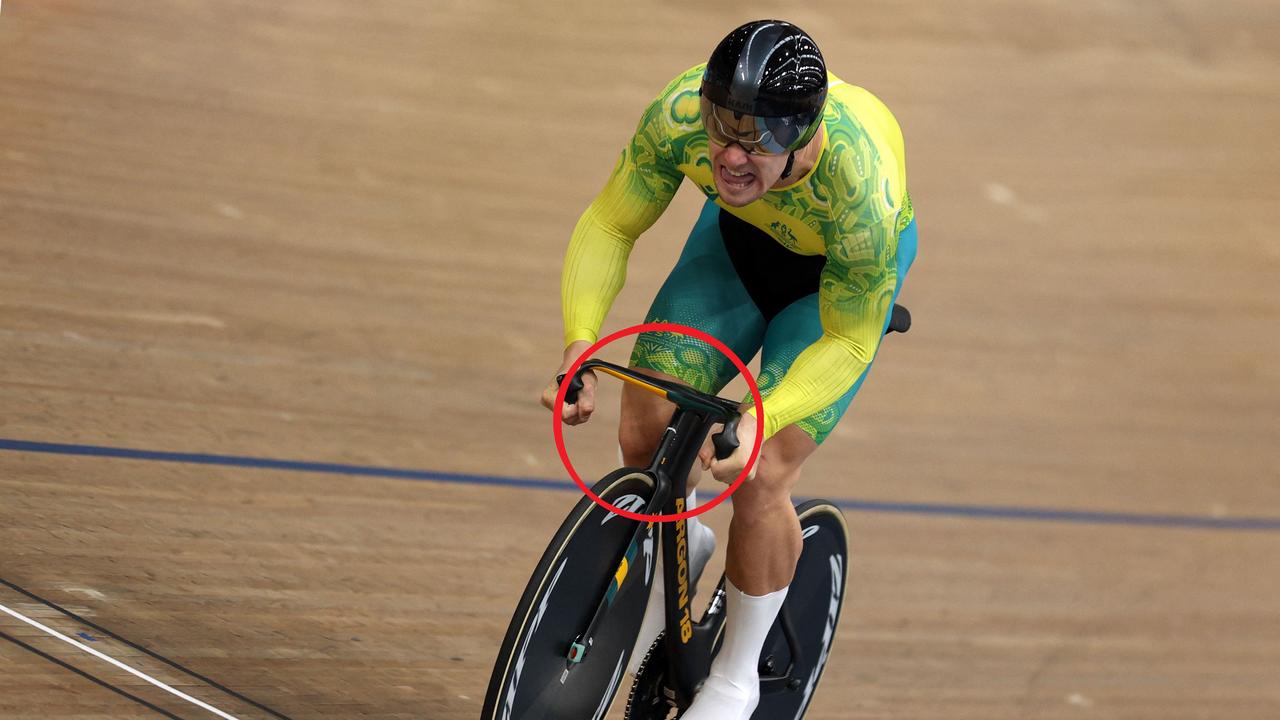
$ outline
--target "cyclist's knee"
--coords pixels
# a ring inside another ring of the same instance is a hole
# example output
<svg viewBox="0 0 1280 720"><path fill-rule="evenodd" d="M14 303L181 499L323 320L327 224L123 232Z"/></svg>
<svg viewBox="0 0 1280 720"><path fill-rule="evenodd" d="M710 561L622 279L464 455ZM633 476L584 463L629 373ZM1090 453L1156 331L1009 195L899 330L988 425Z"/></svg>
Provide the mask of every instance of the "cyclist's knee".
<svg viewBox="0 0 1280 720"><path fill-rule="evenodd" d="M799 467L789 468L771 468L767 462L762 462L760 468L753 478L745 482L734 496L735 510L743 509L752 512L783 506L791 507L791 493L798 481L800 473Z"/></svg>
<svg viewBox="0 0 1280 720"><path fill-rule="evenodd" d="M624 414L624 419L620 422L618 439L623 461L625 465L633 467L642 467L646 465L657 448L657 443L661 430L658 437L653 435L651 424L633 418L629 420Z"/></svg>
<svg viewBox="0 0 1280 720"><path fill-rule="evenodd" d="M793 426L782 430L763 446L755 476L741 487L735 497L735 507L740 504L747 506L749 511L791 504L791 494L798 482L803 464L818 446L807 434Z"/></svg>
<svg viewBox="0 0 1280 720"><path fill-rule="evenodd" d="M619 428L619 443L625 464L629 466L644 466L650 461L655 451L672 414L672 405L665 399L640 388L627 384L622 389L622 410ZM639 368L634 368L643 373L670 380L670 376Z"/></svg>
<svg viewBox="0 0 1280 720"><path fill-rule="evenodd" d="M629 466L643 466L647 464L656 450L669 418L670 409L661 407L665 404L660 398L652 396L646 397L638 395L638 390L628 395L628 387L624 392L622 414L619 425L618 437L625 464Z"/></svg>

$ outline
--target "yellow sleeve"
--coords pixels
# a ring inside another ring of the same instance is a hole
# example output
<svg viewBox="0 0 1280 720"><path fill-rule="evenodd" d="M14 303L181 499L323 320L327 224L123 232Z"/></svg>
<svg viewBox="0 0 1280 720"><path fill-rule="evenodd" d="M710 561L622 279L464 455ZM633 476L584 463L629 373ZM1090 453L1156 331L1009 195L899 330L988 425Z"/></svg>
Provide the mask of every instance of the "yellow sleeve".
<svg viewBox="0 0 1280 720"><path fill-rule="evenodd" d="M833 246L822 274L819 295L819 309L824 335L800 354L776 389L764 402L766 440L782 428L815 413L836 401L848 391L874 359L891 306L896 280L896 270L891 249L896 243L896 217L890 216L871 226L861 229Z"/></svg>
<svg viewBox="0 0 1280 720"><path fill-rule="evenodd" d="M624 149L605 187L580 218L570 240L563 269L561 291L566 345L579 340L594 342L612 304L625 281L627 260L637 238L662 215L678 188L683 176L672 158L668 131L663 119L663 106L669 92L665 91L646 110L631 141Z"/></svg>

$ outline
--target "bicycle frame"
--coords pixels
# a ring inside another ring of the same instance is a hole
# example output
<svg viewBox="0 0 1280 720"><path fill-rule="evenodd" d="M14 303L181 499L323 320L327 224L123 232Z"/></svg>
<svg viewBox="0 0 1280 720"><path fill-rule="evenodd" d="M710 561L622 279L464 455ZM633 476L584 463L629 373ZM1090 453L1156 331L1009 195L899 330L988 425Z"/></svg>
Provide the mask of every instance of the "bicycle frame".
<svg viewBox="0 0 1280 720"><path fill-rule="evenodd" d="M660 508L661 514L677 514L685 511L688 475L707 435L716 423L725 423L725 430L714 437L718 457L727 457L737 445L736 426L740 417L737 403L700 392L687 387L644 376L632 370L601 361L586 361L571 382L565 401L573 403L581 386L580 373L590 370L599 370L662 396L675 403L677 407L645 472L655 479L655 490L647 512ZM690 704L699 685L708 673L713 650L721 630L724 590L718 586L706 613L694 622L691 605L692 598L686 520L680 518L661 530L665 595L666 629L664 635L667 651L668 677L677 707L684 708ZM607 614L612 596L611 591L602 600L588 627L574 642L569 657L570 662L580 662L589 651L594 630ZM619 562L621 573L628 558L632 557L648 526L640 525ZM794 653L795 645L788 620L784 619L782 628ZM787 680L787 674L772 680Z"/></svg>
<svg viewBox="0 0 1280 720"><path fill-rule="evenodd" d="M738 403L603 361L586 360L575 373L566 392L565 403L574 404L583 385L580 374L596 369L670 400L677 406L648 467L640 471L653 479L654 491L645 512L677 516L686 509L687 477L712 426L724 422L725 429L712 437L718 458L723 459L738 447L736 427L740 417ZM664 675L661 679L669 701L681 711L691 705L696 691L709 672L712 656L723 631L725 595L723 581L716 589L704 615L695 623L692 616L687 521L675 520L668 529L660 527L665 592ZM788 603L783 604L776 621L790 657L785 668L777 672L771 656L762 659L759 669L761 696L800 689L813 668L802 652ZM596 631L607 615L617 591L627 577L630 564L652 529L650 523L637 526L626 549L616 558L617 568L586 629L571 643L563 678L589 654ZM885 332L907 332L912 322L907 308L894 304L885 324Z"/></svg>

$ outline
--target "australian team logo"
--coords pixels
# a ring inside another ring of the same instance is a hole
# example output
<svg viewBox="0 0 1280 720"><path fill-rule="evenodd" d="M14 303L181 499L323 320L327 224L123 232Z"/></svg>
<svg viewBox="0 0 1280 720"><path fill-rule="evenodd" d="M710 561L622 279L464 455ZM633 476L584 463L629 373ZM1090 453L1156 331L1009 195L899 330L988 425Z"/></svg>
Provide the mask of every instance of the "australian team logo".
<svg viewBox="0 0 1280 720"><path fill-rule="evenodd" d="M790 250L796 250L799 246L799 242L792 230L784 223L780 221L774 221L769 227L775 237Z"/></svg>

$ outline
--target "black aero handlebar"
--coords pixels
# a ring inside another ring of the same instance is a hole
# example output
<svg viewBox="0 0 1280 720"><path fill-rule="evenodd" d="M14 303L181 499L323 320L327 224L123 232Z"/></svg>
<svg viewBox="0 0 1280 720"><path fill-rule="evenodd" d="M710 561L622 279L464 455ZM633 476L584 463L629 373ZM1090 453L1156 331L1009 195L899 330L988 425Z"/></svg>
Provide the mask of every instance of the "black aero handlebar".
<svg viewBox="0 0 1280 720"><path fill-rule="evenodd" d="M574 405L583 386L582 373L598 370L661 396L675 404L680 409L699 413L707 418L708 423L724 423L724 429L712 436L716 458L722 460L730 456L740 445L737 435L737 429L741 416L738 402L699 391L694 388L666 380L645 375L629 368L604 361L591 359L584 362L570 381L565 398L566 403ZM563 385L566 375L557 376L557 382Z"/></svg>

